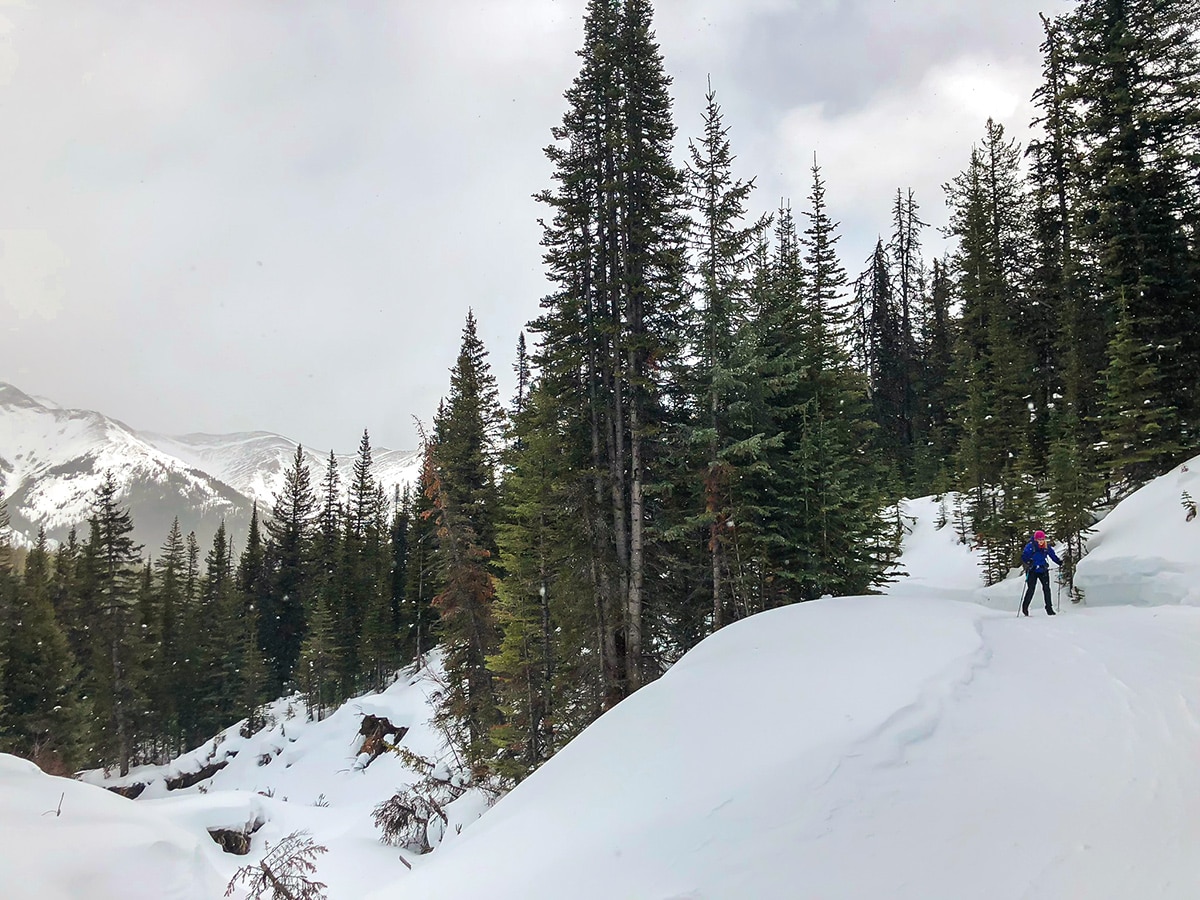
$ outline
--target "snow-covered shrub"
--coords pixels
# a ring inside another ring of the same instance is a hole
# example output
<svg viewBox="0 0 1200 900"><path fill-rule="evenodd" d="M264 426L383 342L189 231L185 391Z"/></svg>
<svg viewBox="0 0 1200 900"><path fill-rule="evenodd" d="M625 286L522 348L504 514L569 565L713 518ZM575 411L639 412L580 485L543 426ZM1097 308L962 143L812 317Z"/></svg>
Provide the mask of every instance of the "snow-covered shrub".
<svg viewBox="0 0 1200 900"><path fill-rule="evenodd" d="M287 835L265 854L259 863L242 867L235 873L226 890L225 897L232 896L240 882L244 884L251 900L324 900L326 884L308 878L316 872L314 857L327 852L327 848L315 843L308 831L297 831Z"/></svg>

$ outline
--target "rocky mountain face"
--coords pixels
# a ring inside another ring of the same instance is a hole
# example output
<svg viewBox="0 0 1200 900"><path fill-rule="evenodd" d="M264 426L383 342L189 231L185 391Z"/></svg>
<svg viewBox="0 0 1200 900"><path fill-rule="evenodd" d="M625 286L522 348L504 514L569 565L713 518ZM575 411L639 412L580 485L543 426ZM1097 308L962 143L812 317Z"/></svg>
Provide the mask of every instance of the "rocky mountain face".
<svg viewBox="0 0 1200 900"><path fill-rule="evenodd" d="M296 441L263 431L243 434L166 436L137 430L95 411L64 409L0 381L0 496L6 500L16 543L31 543L41 526L52 540L64 540L72 527L85 539L92 500L107 471L112 472L121 488L119 501L130 509L135 527L134 538L155 555L176 516L184 533L193 531L205 552L223 520L238 550L244 543L253 505L257 502L261 515L269 512L296 453ZM373 474L391 498L396 488L415 482L421 466L418 451L373 450ZM328 463L328 455L304 450L315 490L320 486ZM349 483L356 454L336 454L335 458L343 491Z"/></svg>

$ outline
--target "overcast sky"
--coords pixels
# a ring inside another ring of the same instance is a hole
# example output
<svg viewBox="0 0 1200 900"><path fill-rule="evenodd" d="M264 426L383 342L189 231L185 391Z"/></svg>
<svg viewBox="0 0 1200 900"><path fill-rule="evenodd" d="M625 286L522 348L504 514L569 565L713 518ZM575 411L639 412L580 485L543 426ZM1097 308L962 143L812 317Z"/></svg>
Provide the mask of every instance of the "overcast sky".
<svg viewBox="0 0 1200 900"><path fill-rule="evenodd" d="M377 447L415 448L414 416L427 423L447 387L467 309L473 307L505 400L511 392L514 345L545 291L534 192L551 185L542 149L564 110L562 94L576 73L585 0L0 0L0 379L64 405L97 409L139 429L171 433L269 430L323 450L354 451L364 427ZM1071 4L1055 0L658 0L656 28L673 85L680 151L700 131L705 81L711 75L737 157L737 175L757 178L756 212L775 208L783 197L803 207L814 152L826 176L830 211L842 224L842 262L855 275L887 220L896 189L912 187L928 223L946 222L941 185L961 170L989 115L1023 138L1039 73L1040 10L1053 15Z"/></svg>

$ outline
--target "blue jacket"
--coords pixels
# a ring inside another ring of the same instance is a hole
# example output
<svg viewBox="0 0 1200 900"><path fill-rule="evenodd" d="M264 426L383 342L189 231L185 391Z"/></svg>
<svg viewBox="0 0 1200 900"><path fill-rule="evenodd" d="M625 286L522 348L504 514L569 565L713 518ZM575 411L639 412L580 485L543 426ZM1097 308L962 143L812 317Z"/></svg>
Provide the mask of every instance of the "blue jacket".
<svg viewBox="0 0 1200 900"><path fill-rule="evenodd" d="M1040 547L1035 540L1030 540L1022 552L1022 561L1028 571L1036 573L1047 572L1049 568L1048 557L1061 567L1062 563L1048 542L1045 548Z"/></svg>

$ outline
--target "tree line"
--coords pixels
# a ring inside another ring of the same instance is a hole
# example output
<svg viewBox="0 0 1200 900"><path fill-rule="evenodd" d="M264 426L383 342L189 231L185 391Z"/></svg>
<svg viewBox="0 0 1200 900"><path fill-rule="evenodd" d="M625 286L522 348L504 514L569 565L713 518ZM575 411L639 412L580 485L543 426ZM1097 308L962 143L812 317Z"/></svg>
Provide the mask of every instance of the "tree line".
<svg viewBox="0 0 1200 900"><path fill-rule="evenodd" d="M476 772L521 780L607 709L655 678L704 637L740 618L791 603L871 591L886 583L898 548L897 498L954 492L956 526L984 551L986 578L1005 576L1031 527L1047 524L1079 559L1097 508L1167 469L1195 444L1200 330L1196 0L1082 0L1069 14L1045 20L1036 137L1022 149L992 120L945 188L952 251L927 260L920 206L911 190L896 191L889 228L853 277L842 264L826 181L815 158L799 210L786 199L767 214L753 211L754 182L736 177L730 129L710 87L697 136L680 149L650 0L590 0L578 74L566 92L567 110L546 151L554 181L543 193L542 246L550 289L515 351L516 392L504 403L473 315L468 313L447 393L423 436L424 468L412 491L388 499L375 481L365 432L351 483L343 489L332 461L318 486L299 452L269 513L256 515L238 560L222 530L206 554L174 529L151 562L134 546L111 479L98 491L88 537L51 549L41 537L20 572L1 560L0 731L6 747L31 756L118 766L169 756L243 717L252 729L263 700L300 689L315 717L357 692L384 687L398 668L439 644L446 674L438 718Z"/></svg>

